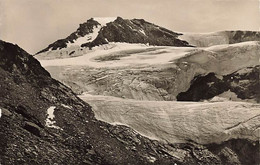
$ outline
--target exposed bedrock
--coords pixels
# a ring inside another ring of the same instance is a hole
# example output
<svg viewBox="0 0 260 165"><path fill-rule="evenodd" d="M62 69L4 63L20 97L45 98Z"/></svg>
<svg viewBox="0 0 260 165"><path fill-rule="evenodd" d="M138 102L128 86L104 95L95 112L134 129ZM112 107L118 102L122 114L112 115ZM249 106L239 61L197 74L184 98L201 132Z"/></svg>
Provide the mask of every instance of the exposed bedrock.
<svg viewBox="0 0 260 165"><path fill-rule="evenodd" d="M186 92L182 92L177 96L177 100L182 101L197 101L210 99L223 93L228 91L233 93L239 98L245 100L245 99L254 101L260 103L260 65L257 66L244 68L230 74L226 75L222 77L216 76L213 72L206 75L201 75L196 77L192 80L190 88ZM231 95L228 99L232 99Z"/></svg>

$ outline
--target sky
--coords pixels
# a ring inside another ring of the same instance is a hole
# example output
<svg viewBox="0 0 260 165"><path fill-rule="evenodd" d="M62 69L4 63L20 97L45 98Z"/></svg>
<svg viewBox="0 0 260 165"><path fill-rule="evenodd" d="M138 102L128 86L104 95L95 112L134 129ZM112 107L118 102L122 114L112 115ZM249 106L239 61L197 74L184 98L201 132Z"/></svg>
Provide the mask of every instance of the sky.
<svg viewBox="0 0 260 165"><path fill-rule="evenodd" d="M141 18L153 23L177 32L187 32L202 33L226 30L259 30L260 24L260 7L259 0L0 0L0 39L17 44L28 52L33 54L46 47L51 43L59 39L66 37L77 29L80 24L93 17L115 17L119 16L126 19Z"/></svg>

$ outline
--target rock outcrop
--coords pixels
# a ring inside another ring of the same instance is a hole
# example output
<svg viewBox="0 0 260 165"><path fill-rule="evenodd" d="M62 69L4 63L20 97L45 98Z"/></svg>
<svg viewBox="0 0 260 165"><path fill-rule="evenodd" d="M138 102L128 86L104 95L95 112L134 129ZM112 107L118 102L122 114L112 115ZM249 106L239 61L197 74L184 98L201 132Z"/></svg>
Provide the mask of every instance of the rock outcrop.
<svg viewBox="0 0 260 165"><path fill-rule="evenodd" d="M218 76L213 73L210 73L204 76L201 75L196 77L192 80L190 88L186 92L182 92L177 96L177 100L182 101L197 101L210 99L223 93L229 91L234 93L239 98L243 100L248 99L246 100L251 100L260 103L260 67L258 64L257 66L244 68L230 74L223 76ZM227 99L231 99L231 97Z"/></svg>

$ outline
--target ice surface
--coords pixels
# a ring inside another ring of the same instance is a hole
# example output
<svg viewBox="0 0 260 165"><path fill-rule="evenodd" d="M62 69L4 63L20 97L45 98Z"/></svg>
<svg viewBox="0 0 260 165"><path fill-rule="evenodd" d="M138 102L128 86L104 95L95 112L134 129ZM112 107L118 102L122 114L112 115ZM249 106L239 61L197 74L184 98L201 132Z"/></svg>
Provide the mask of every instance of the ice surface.
<svg viewBox="0 0 260 165"><path fill-rule="evenodd" d="M260 125L260 105L258 104L222 100L222 102L187 102L165 101L140 101L128 99L123 99L111 97L85 95L79 97L81 98L92 106L95 113L96 118L113 124L126 125L131 127L139 133L152 139L156 139L172 143L186 142L191 140L201 144L218 143L235 138L242 138L256 140L260 137L259 130L254 130Z"/></svg>
<svg viewBox="0 0 260 165"><path fill-rule="evenodd" d="M94 47L92 52L88 52L88 53L82 56L71 58L62 59L46 60L40 60L43 67L49 66L53 66L80 65L100 68L105 67L118 67L129 66L139 64L162 64L169 63L173 60L182 57L194 48L186 47L180 47L158 46L148 46L144 44L140 44L118 43L110 43L105 45ZM126 57L121 57L120 60L102 61L94 60L100 57L110 56L114 54L119 54L124 51L128 51L130 55ZM135 52L137 49L141 53L131 53L131 51ZM147 49L151 49L155 49L153 50L147 52ZM109 49L104 49L105 47L109 47Z"/></svg>
<svg viewBox="0 0 260 165"><path fill-rule="evenodd" d="M259 45L259 41L246 41L248 42L244 42L232 44L228 44L216 45L206 48L205 49L205 50L210 51L216 51L228 48L237 47L250 46Z"/></svg>
<svg viewBox="0 0 260 165"><path fill-rule="evenodd" d="M181 33L184 35L181 35L178 37L179 39L187 41L190 44L199 47L206 47L216 45L220 45L229 43L229 39L225 32L212 32L210 33Z"/></svg>

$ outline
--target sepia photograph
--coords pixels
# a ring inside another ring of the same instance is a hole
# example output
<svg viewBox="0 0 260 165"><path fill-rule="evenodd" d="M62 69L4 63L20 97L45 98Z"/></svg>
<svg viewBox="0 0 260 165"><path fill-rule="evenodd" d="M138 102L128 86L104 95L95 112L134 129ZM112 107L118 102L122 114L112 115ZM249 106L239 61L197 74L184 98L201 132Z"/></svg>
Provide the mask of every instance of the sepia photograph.
<svg viewBox="0 0 260 165"><path fill-rule="evenodd" d="M260 165L260 0L92 0L0 0L0 165Z"/></svg>

